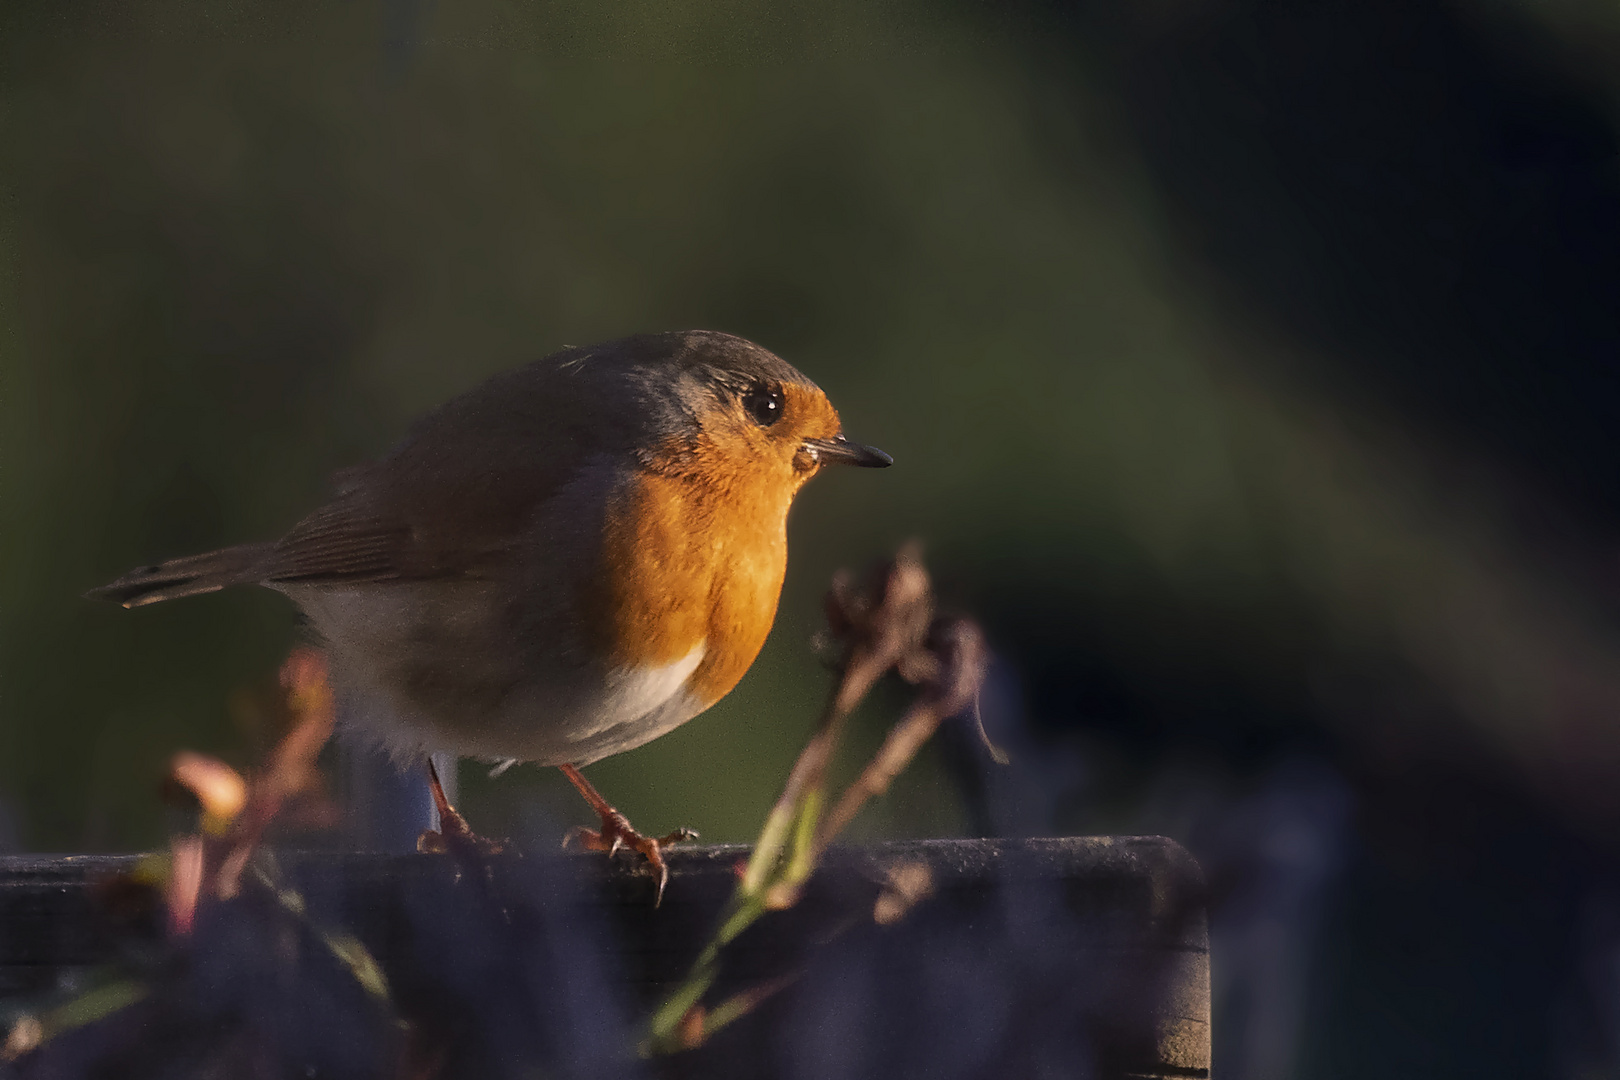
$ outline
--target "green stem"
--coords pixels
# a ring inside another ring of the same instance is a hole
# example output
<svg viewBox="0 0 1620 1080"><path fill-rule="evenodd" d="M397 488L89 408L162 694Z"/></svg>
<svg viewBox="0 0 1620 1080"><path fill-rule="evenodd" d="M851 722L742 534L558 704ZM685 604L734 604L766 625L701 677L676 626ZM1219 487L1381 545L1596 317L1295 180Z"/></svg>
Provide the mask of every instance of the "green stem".
<svg viewBox="0 0 1620 1080"><path fill-rule="evenodd" d="M813 871L815 829L823 799L818 788L809 790L791 808L774 810L765 826L716 931L694 963L686 979L653 1015L648 1048L653 1052L666 1052L680 1048L676 1033L682 1021L715 982L720 951L768 910L767 901L774 889L781 884L796 889ZM791 844L785 862L781 857L782 848L791 836Z"/></svg>
<svg viewBox="0 0 1620 1080"><path fill-rule="evenodd" d="M773 808L755 845L739 887L739 893L746 895L757 895L762 892L777 863L781 849L789 833L798 809L797 805Z"/></svg>
<svg viewBox="0 0 1620 1080"><path fill-rule="evenodd" d="M819 787L808 790L801 801L792 846L781 882L792 888L797 888L807 880L814 868L816 852L814 840L823 802L822 793Z"/></svg>

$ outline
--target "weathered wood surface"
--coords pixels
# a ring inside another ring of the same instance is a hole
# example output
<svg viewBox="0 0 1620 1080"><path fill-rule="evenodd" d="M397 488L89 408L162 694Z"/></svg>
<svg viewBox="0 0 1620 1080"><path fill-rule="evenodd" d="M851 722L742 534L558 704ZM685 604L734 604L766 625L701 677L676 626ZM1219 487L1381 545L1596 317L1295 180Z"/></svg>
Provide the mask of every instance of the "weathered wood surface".
<svg viewBox="0 0 1620 1080"><path fill-rule="evenodd" d="M313 920L358 936L378 958L398 999L427 1004L457 1036L467 1075L516 1075L515 1058L536 1055L551 1075L660 1075L700 1077L981 1076L1207 1077L1210 1058L1209 978L1203 883L1196 864L1178 844L1159 837L1083 837L1027 840L918 841L833 850L797 907L762 919L728 950L718 995L788 976L792 979L755 1014L718 1033L701 1049L650 1063L627 1062L608 1045L632 1046L639 1021L682 976L712 930L747 848L710 845L672 852L670 884L662 908L652 908L652 884L630 856L498 857L479 881L446 857L308 853L281 856L282 879L303 893ZM134 865L131 856L0 857L0 1000L22 1002L80 974L152 948L154 928L111 916L100 883ZM893 872L925 867L932 891L897 920L880 926L873 914Z"/></svg>

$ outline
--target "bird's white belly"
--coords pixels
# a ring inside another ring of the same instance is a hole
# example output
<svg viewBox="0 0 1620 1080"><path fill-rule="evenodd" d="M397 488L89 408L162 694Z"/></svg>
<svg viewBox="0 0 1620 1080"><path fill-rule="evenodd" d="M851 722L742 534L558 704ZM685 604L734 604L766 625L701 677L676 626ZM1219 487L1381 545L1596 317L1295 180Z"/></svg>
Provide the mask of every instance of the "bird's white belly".
<svg viewBox="0 0 1620 1080"><path fill-rule="evenodd" d="M687 682L706 656L706 641L668 664L608 669L598 663L515 649L479 650L457 648L458 643L492 640L484 628L463 638L457 620L490 607L441 594L429 597L423 586L345 589L284 587L324 636L342 721L373 738L402 762L440 751L492 760L509 759L548 765L586 764L647 742L699 714L708 704L687 691ZM434 649L424 656L421 641L431 631ZM417 673L414 679L400 673L408 665Z"/></svg>
<svg viewBox="0 0 1620 1080"><path fill-rule="evenodd" d="M640 745L670 731L700 713L708 704L687 691L687 683L706 653L706 642L701 642L685 656L667 665L615 669L587 684L562 687L535 680L523 685L476 734L459 729L439 746L421 739L421 749L428 752L441 749L487 759L514 759L546 765L575 764L581 766Z"/></svg>
<svg viewBox="0 0 1620 1080"><path fill-rule="evenodd" d="M684 657L665 665L617 668L609 673L604 693L597 706L596 725L579 733L582 738L653 715L685 696L685 684L707 654L706 641L701 641Z"/></svg>

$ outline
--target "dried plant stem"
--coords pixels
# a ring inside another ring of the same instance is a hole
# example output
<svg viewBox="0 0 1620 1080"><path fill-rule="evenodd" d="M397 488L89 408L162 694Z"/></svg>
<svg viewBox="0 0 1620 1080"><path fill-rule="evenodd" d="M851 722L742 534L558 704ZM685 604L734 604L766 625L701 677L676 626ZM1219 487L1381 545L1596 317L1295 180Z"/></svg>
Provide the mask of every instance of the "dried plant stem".
<svg viewBox="0 0 1620 1080"><path fill-rule="evenodd" d="M744 1015L768 994L754 998L740 995L705 1015L698 1004L716 980L720 951L773 906L772 897L806 879L814 865L809 853L821 802L820 786L847 709L838 713L836 693L815 733L798 756L781 796L766 819L744 872L722 916L717 930L694 963L689 975L652 1018L646 1053L666 1053L695 1046L718 1028ZM785 863L781 855L791 840L791 849Z"/></svg>
<svg viewBox="0 0 1620 1080"><path fill-rule="evenodd" d="M784 845L795 830L814 830L826 774L848 716L885 673L894 666L897 658L858 645L844 666L841 678L810 740L801 751L755 845L743 882L744 891L761 892L779 859Z"/></svg>
<svg viewBox="0 0 1620 1080"><path fill-rule="evenodd" d="M836 579L827 604L833 631L847 642L840 679L809 741L800 753L764 825L718 927L683 982L652 1018L644 1053L666 1053L694 1047L719 1028L747 1014L792 979L788 977L739 993L707 1012L700 1003L717 978L721 950L766 912L793 906L827 846L870 797L882 793L944 720L976 699L987 661L977 628L964 620L932 620L931 584L913 549L906 549L893 562L873 595L857 594L844 578ZM891 731L880 751L822 821L826 773L849 715L877 682L891 670L924 687L924 695Z"/></svg>
<svg viewBox="0 0 1620 1080"><path fill-rule="evenodd" d="M935 732L947 714L940 709L938 702L917 702L890 731L879 751L842 795L831 811L819 824L812 847L811 860L818 860L835 837L847 827L867 801L886 792L895 777L904 770L924 744Z"/></svg>
<svg viewBox="0 0 1620 1080"><path fill-rule="evenodd" d="M273 750L269 765L249 788L244 809L225 839L227 846L216 875L216 894L222 899L230 899L239 893L241 877L270 823L280 814L287 802L319 781L315 761L332 734L335 721L335 708L323 657L313 649L297 648L283 666L281 676L296 722Z"/></svg>

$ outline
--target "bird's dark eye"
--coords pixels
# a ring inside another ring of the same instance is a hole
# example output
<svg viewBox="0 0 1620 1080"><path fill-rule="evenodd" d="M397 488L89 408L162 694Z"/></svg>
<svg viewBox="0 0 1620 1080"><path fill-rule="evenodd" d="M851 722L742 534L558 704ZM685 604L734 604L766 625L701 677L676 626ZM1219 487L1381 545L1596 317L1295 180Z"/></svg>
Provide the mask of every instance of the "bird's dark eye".
<svg viewBox="0 0 1620 1080"><path fill-rule="evenodd" d="M770 386L758 386L746 392L741 399L743 407L760 426L767 427L776 422L782 414L782 394L778 388Z"/></svg>

